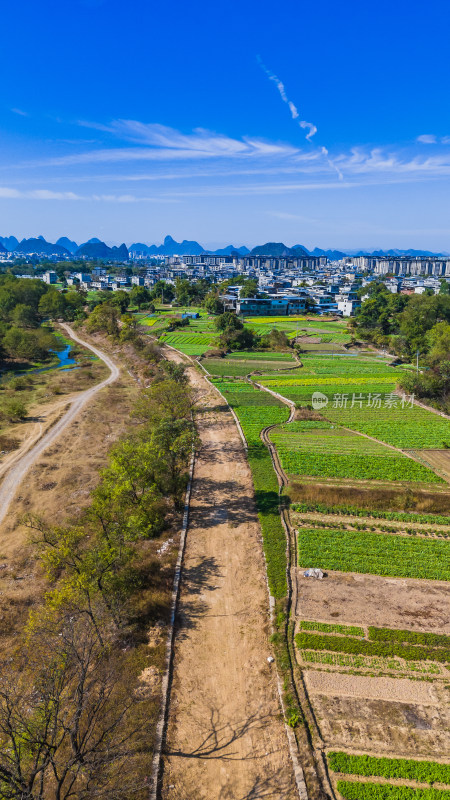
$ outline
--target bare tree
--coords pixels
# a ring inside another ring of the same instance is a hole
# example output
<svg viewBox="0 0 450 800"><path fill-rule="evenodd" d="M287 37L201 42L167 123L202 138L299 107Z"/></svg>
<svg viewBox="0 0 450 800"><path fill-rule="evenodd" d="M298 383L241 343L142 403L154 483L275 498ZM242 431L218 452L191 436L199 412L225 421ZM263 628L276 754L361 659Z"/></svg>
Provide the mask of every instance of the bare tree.
<svg viewBox="0 0 450 800"><path fill-rule="evenodd" d="M3 665L0 674L0 796L5 800L82 800L107 797L122 800L143 796L145 781L133 773L133 759L143 748L144 725L137 695L128 675L124 686L120 657L101 646L95 631L87 619L68 618L58 623L43 623L31 637L20 659Z"/></svg>

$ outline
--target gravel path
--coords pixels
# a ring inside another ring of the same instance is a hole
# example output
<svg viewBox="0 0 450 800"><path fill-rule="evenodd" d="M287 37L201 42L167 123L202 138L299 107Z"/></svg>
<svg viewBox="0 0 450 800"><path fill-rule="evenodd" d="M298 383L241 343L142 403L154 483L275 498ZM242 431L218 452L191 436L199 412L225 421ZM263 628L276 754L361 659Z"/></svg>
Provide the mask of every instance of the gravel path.
<svg viewBox="0 0 450 800"><path fill-rule="evenodd" d="M92 351L95 355L105 363L110 370L110 374L105 380L81 393L72 400L68 410L47 432L44 436L21 457L7 473L0 487L0 523L4 520L13 499L28 470L45 449L55 441L81 410L97 393L117 379L119 375L119 369L107 355L75 334L68 324L61 325L73 340Z"/></svg>

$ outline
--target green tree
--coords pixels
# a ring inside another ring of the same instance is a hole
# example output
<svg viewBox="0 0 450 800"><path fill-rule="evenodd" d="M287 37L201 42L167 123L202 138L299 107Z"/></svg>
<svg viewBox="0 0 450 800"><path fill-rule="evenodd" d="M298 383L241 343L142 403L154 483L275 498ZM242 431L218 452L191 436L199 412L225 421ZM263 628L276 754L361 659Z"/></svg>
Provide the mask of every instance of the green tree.
<svg viewBox="0 0 450 800"><path fill-rule="evenodd" d="M36 311L32 306L19 303L14 308L11 314L11 320L16 327L31 328L35 328L39 323L39 316Z"/></svg>
<svg viewBox="0 0 450 800"><path fill-rule="evenodd" d="M173 300L174 296L174 289L172 285L167 283L163 279L156 282L151 291L151 299L160 302L169 303Z"/></svg>
<svg viewBox="0 0 450 800"><path fill-rule="evenodd" d="M236 330L239 331L244 329L244 322L233 312L227 311L217 317L214 321L215 326L217 330L222 331Z"/></svg>
<svg viewBox="0 0 450 800"><path fill-rule="evenodd" d="M216 315L224 313L224 308L223 303L220 298L216 292L211 292L206 295L203 301L203 306L208 313Z"/></svg>
<svg viewBox="0 0 450 800"><path fill-rule="evenodd" d="M433 365L450 360L450 324L446 322L442 321L433 326L426 334L425 338L426 340L428 352L428 362Z"/></svg>
<svg viewBox="0 0 450 800"><path fill-rule="evenodd" d="M131 305L137 305L140 311L142 304L149 302L150 298L150 292L146 287L142 286L134 285L130 292L130 301Z"/></svg>
<svg viewBox="0 0 450 800"><path fill-rule="evenodd" d="M109 303L102 303L94 308L89 317L86 324L86 327L89 333L103 331L112 336L117 337L119 333L119 312L117 308Z"/></svg>
<svg viewBox="0 0 450 800"><path fill-rule="evenodd" d="M112 293L108 302L112 305L118 307L123 314L126 311L130 304L130 294L123 290L119 290Z"/></svg>
<svg viewBox="0 0 450 800"><path fill-rule="evenodd" d="M65 296L60 292L55 289L51 289L45 294L41 298L39 302L39 313L44 317L52 319L65 318L66 303Z"/></svg>
<svg viewBox="0 0 450 800"><path fill-rule="evenodd" d="M246 298L257 297L258 293L258 279L246 279L240 291L240 298Z"/></svg>

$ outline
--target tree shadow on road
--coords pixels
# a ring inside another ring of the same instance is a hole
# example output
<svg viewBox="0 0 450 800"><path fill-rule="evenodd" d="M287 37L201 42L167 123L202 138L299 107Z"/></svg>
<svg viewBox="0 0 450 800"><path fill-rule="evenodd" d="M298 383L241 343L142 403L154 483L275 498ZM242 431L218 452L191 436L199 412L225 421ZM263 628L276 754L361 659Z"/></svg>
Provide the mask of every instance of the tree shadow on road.
<svg viewBox="0 0 450 800"><path fill-rule="evenodd" d="M181 585L182 599L179 605L175 626L177 642L187 637L187 631L196 628L199 620L207 614L209 606L202 596L207 592L216 591L217 587L217 580L223 576L214 557L203 557L198 564L183 567Z"/></svg>
<svg viewBox="0 0 450 800"><path fill-rule="evenodd" d="M234 723L220 721L220 710L210 706L208 714L202 715L200 709L192 715L192 731L204 731L197 744L188 750L180 750L172 749L166 744L164 752L165 757L200 760L219 760L225 762L261 761L260 772L245 793L237 796L233 778L233 769L230 765L227 771L230 777L225 786L210 787L209 796L201 791L207 787L197 787L194 795L189 785L189 766L186 762L182 778L177 780L169 797L185 800L200 800L214 796L219 800L287 800L292 797L292 774L289 769L282 773L271 773L269 764L266 760L269 753L265 752L265 745L261 747L261 752L253 750L243 754L237 743L249 733L258 740L262 730L273 723L273 715L261 714L259 710L247 717ZM175 770L177 774L179 767Z"/></svg>
<svg viewBox="0 0 450 800"><path fill-rule="evenodd" d="M194 483L192 498L195 502L190 511L190 527L210 528L222 523L238 524L256 522L256 516L253 492L244 493L239 482L231 480L226 481L220 480L220 473L217 478L202 478L197 488Z"/></svg>

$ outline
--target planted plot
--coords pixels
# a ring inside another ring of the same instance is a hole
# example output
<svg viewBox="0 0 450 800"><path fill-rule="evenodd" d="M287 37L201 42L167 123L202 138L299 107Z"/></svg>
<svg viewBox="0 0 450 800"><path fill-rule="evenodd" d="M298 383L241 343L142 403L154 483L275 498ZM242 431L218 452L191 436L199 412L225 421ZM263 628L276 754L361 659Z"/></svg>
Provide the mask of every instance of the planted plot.
<svg viewBox="0 0 450 800"><path fill-rule="evenodd" d="M423 789L417 789L407 786L401 786L379 783L345 781L337 781L337 789L345 800L450 800L450 790L438 790L433 788Z"/></svg>
<svg viewBox="0 0 450 800"><path fill-rule="evenodd" d="M433 675L442 674L440 666L434 663L407 661L397 656L393 658L370 657L361 655L349 654L301 649L300 655L303 662L309 664L323 664L329 666L362 670L363 669L372 672L382 672L391 671L399 673L413 672L415 673Z"/></svg>
<svg viewBox="0 0 450 800"><path fill-rule="evenodd" d="M380 628L371 626L369 629L369 639L376 641L390 641L414 644L433 647L450 647L450 636L431 633L399 629Z"/></svg>
<svg viewBox="0 0 450 800"><path fill-rule="evenodd" d="M316 512L324 514L341 515L350 516L360 518L369 518L410 523L427 524L450 525L450 518L446 516L438 514L422 514L418 512L397 512L370 510L356 506L341 505L337 506L329 506L323 503L313 503L302 502L292 504L291 508L295 511L300 512Z"/></svg>
<svg viewBox="0 0 450 800"><path fill-rule="evenodd" d="M336 772L365 776L374 776L412 780L425 783L432 783L437 782L450 785L450 764L446 764L430 761L397 758L375 757L364 754L360 755L354 755L343 752L329 752L327 757L330 769Z"/></svg>
<svg viewBox="0 0 450 800"><path fill-rule="evenodd" d="M271 360L263 360L260 353L260 358L250 360L244 359L240 360L236 359L229 360L228 358L212 358L203 360L202 364L210 374L219 375L229 375L244 376L256 370L262 372L287 368L291 362L294 367L296 362L292 359L291 361Z"/></svg>
<svg viewBox="0 0 450 800"><path fill-rule="evenodd" d="M285 352L263 351L241 351L227 354L226 359L227 361L238 360L243 360L250 361L263 359L266 361L283 361L295 363L295 360L291 353Z"/></svg>
<svg viewBox="0 0 450 800"><path fill-rule="evenodd" d="M372 657L391 658L398 657L408 662L429 661L445 664L450 664L450 652L446 650L414 646L383 642L374 642L363 639L341 636L337 636L315 633L299 632L295 638L298 649L322 651Z"/></svg>
<svg viewBox="0 0 450 800"><path fill-rule="evenodd" d="M438 449L444 447L450 438L450 422L418 406L402 408L399 397L397 405L393 407L369 408L365 403L362 408L340 408L326 407L326 414L327 418L391 444L402 449Z"/></svg>
<svg viewBox="0 0 450 800"><path fill-rule="evenodd" d="M317 529L300 529L298 534L299 564L305 567L313 565L318 566L325 570L334 570L348 572L365 573L386 576L435 580L450 580L450 561L448 544L444 540L412 539L397 535L386 535L369 532Z"/></svg>
<svg viewBox="0 0 450 800"><path fill-rule="evenodd" d="M339 633L345 635L364 637L364 631L361 627L340 625L341 624L326 623L311 621L301 621L299 626L301 630L312 630L330 633Z"/></svg>
<svg viewBox="0 0 450 800"><path fill-rule="evenodd" d="M305 423L297 423L297 427L291 433L291 426L284 426L282 430L273 432L271 438L277 448L284 470L290 474L370 480L427 482L428 483L440 483L444 481L429 469L407 457L378 443L341 429L337 429L326 423L319 423L313 428L301 427Z"/></svg>
<svg viewBox="0 0 450 800"><path fill-rule="evenodd" d="M168 333L161 336L160 341L172 346L189 355L201 355L213 346L215 339L208 334L194 333Z"/></svg>

